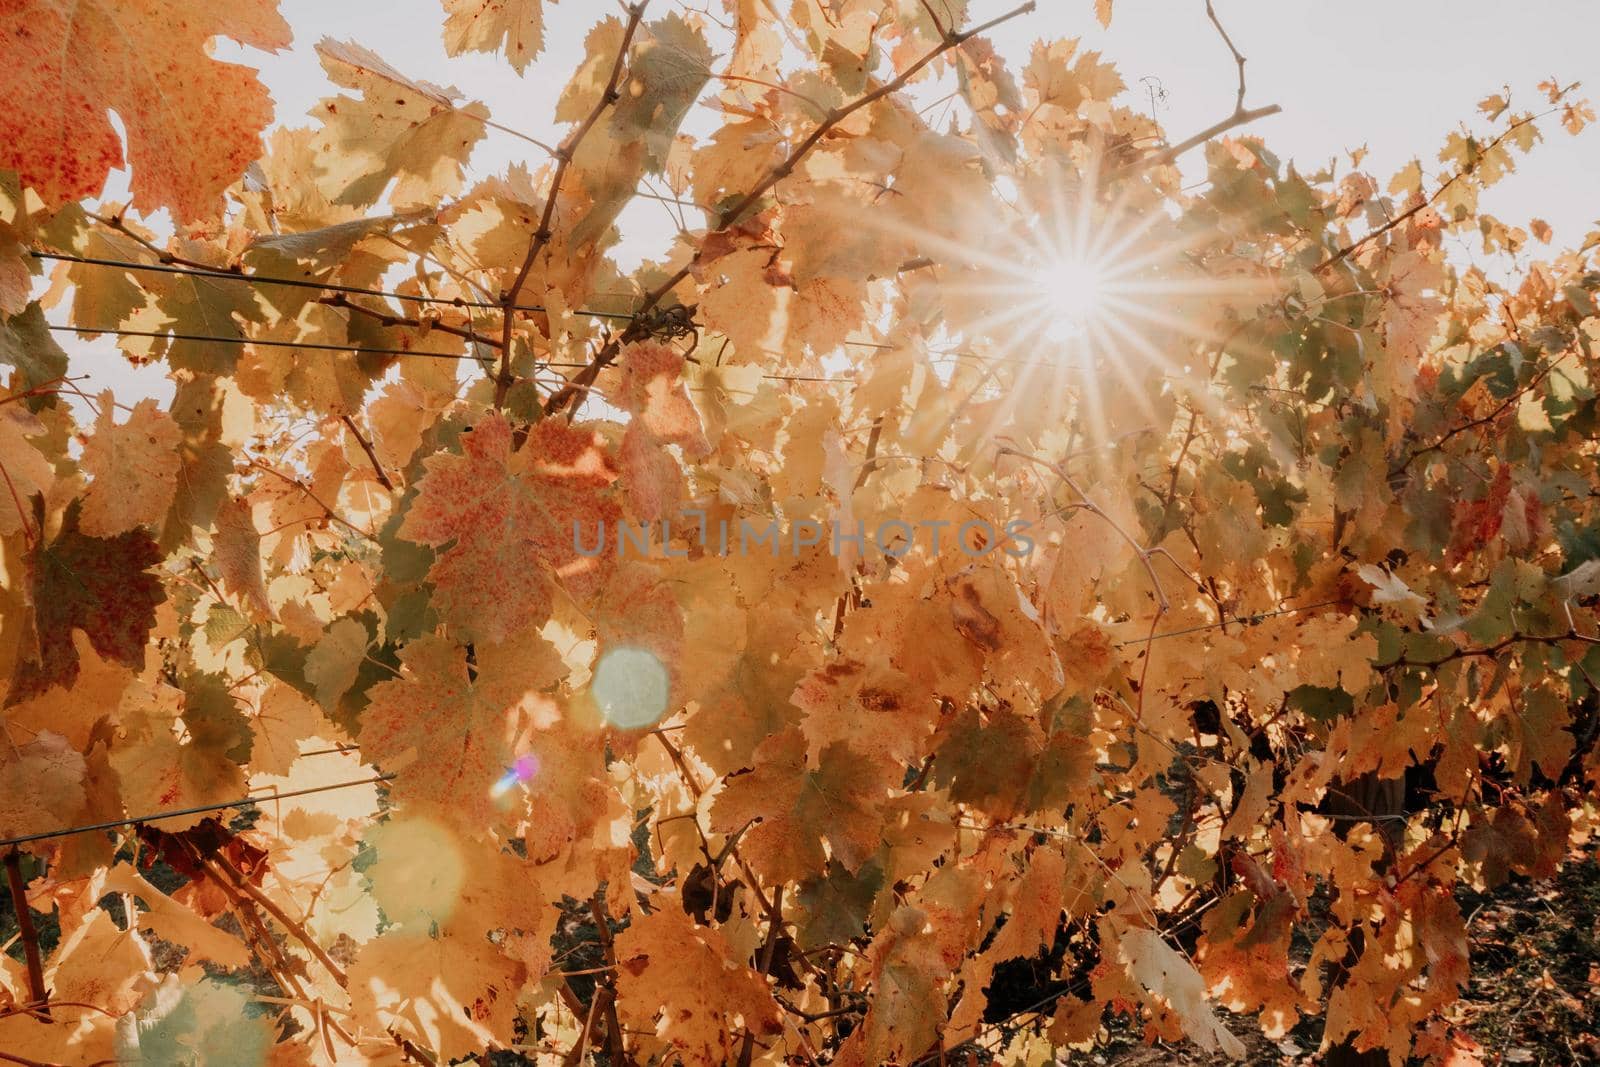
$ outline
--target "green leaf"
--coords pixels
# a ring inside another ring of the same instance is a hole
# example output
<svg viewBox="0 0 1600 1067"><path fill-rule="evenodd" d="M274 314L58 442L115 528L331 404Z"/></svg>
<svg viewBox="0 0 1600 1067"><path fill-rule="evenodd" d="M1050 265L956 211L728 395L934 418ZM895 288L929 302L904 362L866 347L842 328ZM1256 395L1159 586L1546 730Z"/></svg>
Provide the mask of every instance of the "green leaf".
<svg viewBox="0 0 1600 1067"><path fill-rule="evenodd" d="M33 389L60 378L66 373L68 357L49 331L40 304L36 301L29 304L22 313L0 322L0 362L16 368L22 390ZM54 395L41 395L28 398L28 407L35 411L55 403Z"/></svg>
<svg viewBox="0 0 1600 1067"><path fill-rule="evenodd" d="M866 923L874 901L885 883L885 873L875 860L864 864L858 873L852 874L837 862L830 861L826 877L802 882L798 896L808 915L799 930L799 944L804 951L829 944L847 944L866 933Z"/></svg>
<svg viewBox="0 0 1600 1067"><path fill-rule="evenodd" d="M646 25L631 49L628 71L610 122L613 134L623 143L636 140L643 144L647 171L660 174L681 121L711 76L711 65L715 57L701 32L675 12Z"/></svg>

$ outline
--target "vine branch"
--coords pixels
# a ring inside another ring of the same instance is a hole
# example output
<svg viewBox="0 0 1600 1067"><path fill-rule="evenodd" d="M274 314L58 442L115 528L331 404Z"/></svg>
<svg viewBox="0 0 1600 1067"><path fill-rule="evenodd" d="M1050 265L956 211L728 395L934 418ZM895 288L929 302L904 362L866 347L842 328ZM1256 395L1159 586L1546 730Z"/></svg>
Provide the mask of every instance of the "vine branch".
<svg viewBox="0 0 1600 1067"><path fill-rule="evenodd" d="M395 486L385 471L370 441L358 429L350 415L346 414L342 416L342 421L368 458L376 474L378 480L384 488L392 492Z"/></svg>
<svg viewBox="0 0 1600 1067"><path fill-rule="evenodd" d="M1238 79L1235 109L1236 114L1244 111L1244 99L1246 91L1245 64L1247 60L1240 52L1218 17L1215 10L1212 0L1205 0L1206 15L1229 50L1237 66Z"/></svg>
<svg viewBox="0 0 1600 1067"><path fill-rule="evenodd" d="M45 985L37 934L26 897L26 887L21 871L19 850L14 846L8 850L4 861L6 869L10 893L24 950L31 1003L40 1006L38 1010L42 1015L49 1016L48 991Z"/></svg>
<svg viewBox="0 0 1600 1067"><path fill-rule="evenodd" d="M564 138L553 154L557 161L538 227L532 236L527 252L513 282L501 295L502 326L500 367L496 382L494 405L496 410L501 409L512 382L510 367L515 306L535 262L552 238L551 224L560 189L577 149L607 108L621 99L618 86L634 35L640 23L647 0L641 0L628 7L628 18L617 54L604 90L585 119Z"/></svg>
<svg viewBox="0 0 1600 1067"><path fill-rule="evenodd" d="M1332 253L1310 270L1312 274L1320 273L1342 261L1361 248L1394 229L1433 205L1455 184L1475 172L1478 162L1520 129L1559 110L1552 108L1540 113L1529 115L1513 123L1450 178L1443 183L1433 194L1362 237Z"/></svg>

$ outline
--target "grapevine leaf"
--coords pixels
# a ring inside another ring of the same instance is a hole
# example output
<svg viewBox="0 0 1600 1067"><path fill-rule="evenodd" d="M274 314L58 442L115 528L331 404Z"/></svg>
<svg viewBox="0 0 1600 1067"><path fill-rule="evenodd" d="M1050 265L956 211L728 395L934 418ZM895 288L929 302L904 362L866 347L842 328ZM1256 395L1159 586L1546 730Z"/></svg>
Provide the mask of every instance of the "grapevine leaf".
<svg viewBox="0 0 1600 1067"><path fill-rule="evenodd" d="M315 145L322 168L318 183L336 203L360 206L375 203L393 180L388 200L398 207L430 205L460 188L465 161L483 134L488 112L480 103L461 105L454 90L407 78L366 48L354 43L325 39L315 46L324 68L334 83L361 94L324 99L314 113L324 120Z"/></svg>
<svg viewBox="0 0 1600 1067"><path fill-rule="evenodd" d="M543 0L442 0L448 16L443 30L447 54L454 56L467 51L494 52L502 47L516 72L523 75L529 63L539 55L544 45Z"/></svg>
<svg viewBox="0 0 1600 1067"><path fill-rule="evenodd" d="M55 686L71 686L79 674L79 659L72 635L75 629L83 630L97 654L134 668L143 668L147 636L155 622L155 607L165 599L159 579L148 571L162 560L158 547L144 530L131 530L110 538L91 537L80 530L80 505L75 500L67 509L59 532L46 544L39 545L29 559L27 592L31 646L17 667L6 702L11 705Z"/></svg>
<svg viewBox="0 0 1600 1067"><path fill-rule="evenodd" d="M114 110L125 129L134 205L145 213L168 207L181 222L213 216L221 205L221 194L261 152L260 133L272 116L271 99L251 68L211 59L212 42L218 35L271 52L287 46L292 37L273 0L248 0L221 6L198 0L95 0L91 3L30 0L0 9L0 94L8 103L0 117L0 167L12 168L52 206L101 192L108 170L124 167L124 153L106 112Z"/></svg>
<svg viewBox="0 0 1600 1067"><path fill-rule="evenodd" d="M461 436L462 454L429 456L417 497L399 530L399 537L442 550L427 573L436 590L435 605L444 617L472 637L495 642L549 614L552 576L579 588L590 586L605 568L605 556L590 559L579 552L576 538L591 546L602 523L612 525L621 512L605 491L617 477L610 457L598 435L547 421L537 425L520 448L515 446L510 423L496 414Z"/></svg>

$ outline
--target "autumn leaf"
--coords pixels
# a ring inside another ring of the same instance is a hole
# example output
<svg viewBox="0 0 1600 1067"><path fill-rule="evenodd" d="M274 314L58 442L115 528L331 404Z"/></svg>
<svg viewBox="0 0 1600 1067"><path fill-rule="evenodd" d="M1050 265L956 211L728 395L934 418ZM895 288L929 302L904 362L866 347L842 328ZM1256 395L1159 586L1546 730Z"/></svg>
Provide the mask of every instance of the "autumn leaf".
<svg viewBox="0 0 1600 1067"><path fill-rule="evenodd" d="M711 75L712 53L702 33L679 14L673 13L646 25L630 56L622 94L609 122L616 137L623 140L643 139L648 170L659 172L665 164L671 140L681 120Z"/></svg>
<svg viewBox="0 0 1600 1067"><path fill-rule="evenodd" d="M527 979L522 967L501 954L487 939L431 938L426 934L391 931L363 946L350 970L351 1002L359 1012L453 1060L475 1054L487 1046L512 1042L518 991Z"/></svg>
<svg viewBox="0 0 1600 1067"><path fill-rule="evenodd" d="M709 448L701 423L700 417L689 397L683 378L686 364L682 356L668 345L648 343L630 346L621 356L620 364L622 377L618 397L619 404L636 417L630 425L637 425L658 442L682 446L691 456L702 456Z"/></svg>
<svg viewBox="0 0 1600 1067"><path fill-rule="evenodd" d="M273 618L275 613L268 595L262 571L261 538L255 526L251 506L246 498L232 498L217 509L213 542L213 559L219 574L223 590L241 600L248 611L261 618Z"/></svg>
<svg viewBox="0 0 1600 1067"><path fill-rule="evenodd" d="M220 676L196 673L180 680L182 688L162 683L131 691L119 711L120 742L110 754L110 762L120 781L122 799L131 810L142 814L196 807L236 798L244 787L243 767L252 755L254 738L250 723ZM155 825L172 833L199 823L206 815L203 811L162 820Z"/></svg>
<svg viewBox="0 0 1600 1067"><path fill-rule="evenodd" d="M678 128L711 75L712 54L702 32L675 12L642 27L633 40L617 103L607 112L603 126L581 140L573 160L592 205L572 228L567 241L576 248L600 238L634 194L643 175L663 172ZM557 108L557 119L579 122L585 115L579 104L603 88L621 42L621 25L614 20L601 23L585 42L588 53Z"/></svg>
<svg viewBox="0 0 1600 1067"><path fill-rule="evenodd" d="M100 412L95 431L86 444L81 465L94 478L83 498L81 525L84 532L94 537L110 537L140 526L157 527L165 518L176 490L179 468L177 449L182 435L178 425L149 399L139 401L124 424L115 424L113 394L108 390L100 396Z"/></svg>
<svg viewBox="0 0 1600 1067"><path fill-rule="evenodd" d="M27 305L20 313L0 321L0 363L14 367L19 372L23 388L40 388L64 375L67 364L67 355L49 332L42 310L36 301ZM35 410L49 399L42 396L29 401L28 407Z"/></svg>
<svg viewBox="0 0 1600 1067"><path fill-rule="evenodd" d="M460 188L465 162L483 135L488 112L481 104L460 104L454 90L410 79L358 44L324 39L316 47L323 66L334 83L361 94L325 99L313 113L324 120L316 142L322 169L317 182L336 203L356 205L374 204L391 184L388 201L400 207L430 204Z"/></svg>
<svg viewBox="0 0 1600 1067"><path fill-rule="evenodd" d="M28 0L0 9L0 94L8 103L0 117L0 167L14 169L52 205L100 193L109 170L124 167L124 151L106 112L114 110L126 133L134 206L145 213L168 207L183 222L213 216L221 206L221 194L261 152L260 133L272 116L271 100L252 69L211 58L212 42L220 35L270 52L288 46L292 37L273 0L245 0L222 7L197 0L97 0L89 4Z"/></svg>
<svg viewBox="0 0 1600 1067"><path fill-rule="evenodd" d="M1390 298L1385 319L1385 332L1388 345L1408 360L1423 351L1433 334L1443 305L1435 294L1444 282L1444 272L1438 264L1421 252L1407 251L1396 257L1388 268L1387 291Z"/></svg>
<svg viewBox="0 0 1600 1067"><path fill-rule="evenodd" d="M784 882L823 874L830 854L848 870L856 870L879 846L878 814L887 795L886 764L857 754L840 743L823 750L817 770L807 770L804 735L792 728L767 740L756 750L754 769L731 777L713 807L713 826L723 833L745 830L746 852L767 876Z"/></svg>
<svg viewBox="0 0 1600 1067"><path fill-rule="evenodd" d="M42 730L33 740L0 757L0 831L0 836L7 837L50 831L69 825L85 802L84 777L86 768L83 756L69 746L62 736Z"/></svg>
<svg viewBox="0 0 1600 1067"><path fill-rule="evenodd" d="M846 658L813 672L799 684L790 700L806 714L801 726L807 739L808 758L815 764L824 748L837 743L874 758L887 758L902 763L914 762L933 729L937 717L938 702L916 692L904 675L883 663L865 664Z"/></svg>
<svg viewBox="0 0 1600 1067"><path fill-rule="evenodd" d="M287 775L300 754L300 740L333 735L337 732L315 706L290 686L280 683L274 685L262 696L251 720L252 740L250 771L256 775Z"/></svg>
<svg viewBox="0 0 1600 1067"><path fill-rule="evenodd" d="M441 614L468 634L494 642L549 614L552 576L580 588L602 574L605 558L586 558L577 549L576 537L591 546L602 523L612 524L621 512L605 491L617 477L602 441L592 433L547 421L538 425L517 448L509 422L496 414L462 435L462 454L429 456L413 503L399 531L402 538L442 549L428 573Z"/></svg>
<svg viewBox="0 0 1600 1067"><path fill-rule="evenodd" d="M107 911L96 909L84 921L62 932L66 935L57 947L55 966L47 978L52 992L58 999L99 1004L118 1014L132 1011L143 998L146 973L154 968L150 949L136 931L118 928Z"/></svg>
<svg viewBox="0 0 1600 1067"><path fill-rule="evenodd" d="M539 55L544 45L543 0L442 0L448 16L443 31L447 53L454 56L467 51L494 52L503 47L509 61L518 74L524 73L529 63Z"/></svg>
<svg viewBox="0 0 1600 1067"><path fill-rule="evenodd" d="M1374 604L1389 606L1402 615L1419 620L1426 618L1429 605L1427 599L1409 588L1406 583L1397 576L1373 564L1364 564L1357 568L1357 574L1364 581L1373 587L1372 600Z"/></svg>
<svg viewBox="0 0 1600 1067"><path fill-rule="evenodd" d="M1245 1045L1222 1024L1206 1001L1204 981L1193 965L1154 931L1142 929L1127 929L1119 936L1118 947L1134 977L1143 988L1169 1006L1181 1018L1186 1033L1205 1051L1220 1051L1237 1060L1245 1055Z"/></svg>
<svg viewBox="0 0 1600 1067"><path fill-rule="evenodd" d="M113 866L106 876L105 887L107 891L135 894L143 903L138 915L140 929L150 929L163 939L187 948L194 959L212 961L226 968L245 966L251 953L237 937L207 922L194 912L178 903L169 895L152 885L131 866L125 863Z"/></svg>
<svg viewBox="0 0 1600 1067"><path fill-rule="evenodd" d="M465 652L442 638L432 637L408 645L401 654L402 676L374 686L369 694L371 702L362 717L359 739L365 756L379 765L405 770L395 787L395 799L422 810L447 812L454 821L469 826L487 826L495 816L491 787L514 764L510 742L518 724L516 700L489 684L476 684L470 675Z"/></svg>
<svg viewBox="0 0 1600 1067"><path fill-rule="evenodd" d="M165 597L159 579L148 571L162 560L155 542L142 530L128 531L111 538L88 537L79 527L80 506L76 501L67 509L58 533L46 544L40 544L28 560L29 645L13 676L6 703L15 704L54 686L71 686L80 671L73 630L84 630L97 654L131 667L141 668L145 660L145 642L155 621L155 608Z"/></svg>
<svg viewBox="0 0 1600 1067"><path fill-rule="evenodd" d="M0 408L0 465L8 491L0 500L0 536L11 536L25 529L31 529L34 521L30 501L46 493L54 483L55 473L49 461L30 440L46 433L43 423L22 405L8 405Z"/></svg>
<svg viewBox="0 0 1600 1067"><path fill-rule="evenodd" d="M210 374L228 375L235 370L243 350L241 343L247 338L247 325L261 322L266 314L255 292L249 287L200 274L183 274L147 284L154 300L137 311L126 321L125 328L158 334L154 337L128 337L119 339L124 350L143 358L165 357L173 368L194 372L196 378ZM213 343L207 338L217 338L219 343Z"/></svg>
<svg viewBox="0 0 1600 1067"><path fill-rule="evenodd" d="M697 1063L737 1060L741 1029L761 1038L776 1034L782 1027L780 1009L763 978L741 960L719 930L695 925L682 908L669 903L638 919L617 937L618 983L624 1019L661 1038L678 1053Z"/></svg>

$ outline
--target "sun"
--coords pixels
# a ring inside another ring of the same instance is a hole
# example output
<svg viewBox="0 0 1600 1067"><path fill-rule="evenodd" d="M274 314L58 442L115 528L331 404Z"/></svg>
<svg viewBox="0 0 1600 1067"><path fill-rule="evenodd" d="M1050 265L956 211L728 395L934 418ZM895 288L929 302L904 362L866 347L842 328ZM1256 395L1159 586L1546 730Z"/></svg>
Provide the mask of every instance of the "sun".
<svg viewBox="0 0 1600 1067"><path fill-rule="evenodd" d="M1081 336L1091 327L1096 316L1102 310L1107 282L1107 272L1104 265L1080 257L1066 256L1047 260L1040 264L1032 286L1039 301L1045 336L1052 341L1065 342Z"/></svg>

